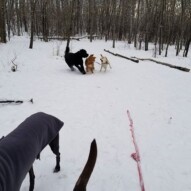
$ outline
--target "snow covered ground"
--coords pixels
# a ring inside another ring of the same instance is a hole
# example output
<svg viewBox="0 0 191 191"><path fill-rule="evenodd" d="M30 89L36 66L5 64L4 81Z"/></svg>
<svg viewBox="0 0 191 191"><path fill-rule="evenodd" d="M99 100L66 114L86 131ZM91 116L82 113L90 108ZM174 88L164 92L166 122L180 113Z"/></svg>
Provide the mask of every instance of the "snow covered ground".
<svg viewBox="0 0 191 191"><path fill-rule="evenodd" d="M126 111L130 111L134 124L136 140L139 148L143 177L146 191L191 191L191 87L191 73L178 70L147 61L142 61L135 63L125 59L114 56L103 51L104 48L116 53L131 57L152 58L153 53L152 46L149 52L135 50L132 45L128 46L126 42L117 42L115 49L111 48L113 42L97 40L91 43L86 39L79 41L72 41L70 45L71 51L75 52L82 48L86 49L89 54L94 54L98 63L101 54L106 55L110 61L113 69L108 69L106 73L99 71L100 65L95 63L95 74L81 75L78 70L71 72L63 58L66 42L59 43L55 41L47 43L35 40L33 50L29 49L29 37L14 37L6 44L0 44L0 99L34 99L34 104L27 102L20 105L0 105L0 137L7 134L15 128L26 118L32 114L41 111L51 114L62 120L65 124L60 133L61 161L61 171L57 174L52 173L55 163L55 157L47 146L43 151L40 161L36 160L34 166L36 178L35 191L45 190L50 191L72 191L75 184L87 160L91 141L95 138L98 146L98 156L96 165L87 187L87 191L140 191L139 179L136 163L130 156L135 152ZM191 68L191 54L186 58L174 56L176 51L171 47L168 57L158 56L157 60L184 67ZM27 191L29 186L28 174L21 187L21 191ZM11 60L16 56L14 63L18 65L18 72L11 72ZM60 54L56 57L57 46L60 46Z"/></svg>

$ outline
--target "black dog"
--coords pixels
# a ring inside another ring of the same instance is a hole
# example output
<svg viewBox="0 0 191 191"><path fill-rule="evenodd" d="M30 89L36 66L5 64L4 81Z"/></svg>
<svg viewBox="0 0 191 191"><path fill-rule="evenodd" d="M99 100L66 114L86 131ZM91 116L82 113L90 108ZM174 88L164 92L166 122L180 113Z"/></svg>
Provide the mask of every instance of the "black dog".
<svg viewBox="0 0 191 191"><path fill-rule="evenodd" d="M67 64L71 69L73 72L74 70L73 66L77 67L82 74L86 74L85 70L84 69L83 62L83 58L89 57L88 56L88 55L86 51L87 50L82 49L75 53L70 53L70 50L68 46L67 45L65 52L65 60Z"/></svg>
<svg viewBox="0 0 191 191"><path fill-rule="evenodd" d="M32 166L35 158L39 158L40 153L44 148L45 146L49 144L51 149L56 156L56 164L54 172L60 171L60 164L59 141L59 132L62 126L63 126L63 122L53 116L40 112L29 117L23 122L14 130L9 134L5 137L0 140L0 191L19 191L22 183L27 173L29 172L30 180L30 186L29 191L33 191L34 187L34 177L35 179L33 168Z"/></svg>

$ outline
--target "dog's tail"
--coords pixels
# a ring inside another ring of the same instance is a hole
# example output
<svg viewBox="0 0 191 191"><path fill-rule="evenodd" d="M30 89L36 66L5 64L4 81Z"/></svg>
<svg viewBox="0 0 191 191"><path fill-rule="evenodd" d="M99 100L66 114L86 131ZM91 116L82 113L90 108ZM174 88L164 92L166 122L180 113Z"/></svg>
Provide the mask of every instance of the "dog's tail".
<svg viewBox="0 0 191 191"><path fill-rule="evenodd" d="M86 164L74 188L73 191L85 191L86 189L87 184L94 168L96 162L97 156L97 147L96 140L94 139L91 144L89 156Z"/></svg>
<svg viewBox="0 0 191 191"><path fill-rule="evenodd" d="M69 53L70 49L68 45L65 50L65 54Z"/></svg>

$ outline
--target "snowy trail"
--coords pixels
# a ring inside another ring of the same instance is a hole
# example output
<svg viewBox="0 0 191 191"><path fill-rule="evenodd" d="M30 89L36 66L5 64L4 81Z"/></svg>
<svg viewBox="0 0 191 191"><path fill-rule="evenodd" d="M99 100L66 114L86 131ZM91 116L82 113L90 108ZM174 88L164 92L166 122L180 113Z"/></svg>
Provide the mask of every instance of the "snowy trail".
<svg viewBox="0 0 191 191"><path fill-rule="evenodd" d="M191 187L190 181L191 175L190 155L191 141L190 117L191 111L191 91L190 86L191 74L183 72L149 62L142 62L138 64L121 58L115 57L103 51L104 48L127 56L152 57L152 52L137 51L126 46L124 42L117 42L117 49L111 49L111 42L97 41L90 43L87 39L79 42L71 41L71 50L75 52L84 47L90 54L94 53L98 63L100 52L108 57L113 67L106 72L99 73L100 66L95 63L96 70L94 74L81 75L78 71L70 72L62 57L58 56L53 55L54 42L47 43L35 41L33 50L28 49L29 40L25 37L14 38L8 45L0 46L0 99L27 99L34 98L34 104L25 103L21 105L12 105L0 106L0 136L8 133L21 123L25 118L34 113L40 111L46 112L56 116L65 122L61 135L60 143L61 151L61 171L58 175L51 173L55 163L55 158L48 147L42 152L40 161L36 161L34 167L36 178L35 190L58 191L71 191L84 166L87 159L91 141L96 138L98 149L98 156L96 165L87 189L93 191L123 191L127 190L131 191L140 190L139 181L136 164L130 155L135 151L129 127L129 123L126 112L128 108L131 112L134 123L137 142L140 150L142 170L146 191L181 191L189 191ZM175 57L171 54L165 61L191 68L191 58ZM10 72L10 66L7 61L11 59L15 49L18 55L17 61L19 71L14 73ZM21 191L28 191L28 176L22 186ZM60 52L63 57L65 42L62 42ZM159 60L164 61L162 56Z"/></svg>

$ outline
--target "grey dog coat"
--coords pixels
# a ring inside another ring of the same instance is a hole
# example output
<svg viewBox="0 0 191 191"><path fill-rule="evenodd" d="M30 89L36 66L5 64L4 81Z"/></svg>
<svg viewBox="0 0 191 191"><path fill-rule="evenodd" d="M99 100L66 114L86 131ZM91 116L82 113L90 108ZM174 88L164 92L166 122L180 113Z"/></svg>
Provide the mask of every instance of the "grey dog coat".
<svg viewBox="0 0 191 191"><path fill-rule="evenodd" d="M14 130L1 140L0 141L0 191L19 191L23 180L30 169L34 161L37 156L44 148L48 144L57 136L59 131L64 123L55 117L44 113L41 112L34 114L29 117L24 121Z"/></svg>

